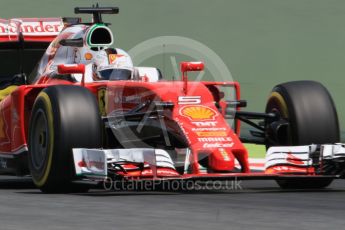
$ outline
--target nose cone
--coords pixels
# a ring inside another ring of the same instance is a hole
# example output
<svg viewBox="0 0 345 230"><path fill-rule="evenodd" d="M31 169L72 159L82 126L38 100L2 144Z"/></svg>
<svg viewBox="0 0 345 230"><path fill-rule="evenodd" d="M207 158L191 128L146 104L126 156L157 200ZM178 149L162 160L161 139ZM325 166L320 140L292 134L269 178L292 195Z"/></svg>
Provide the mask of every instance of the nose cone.
<svg viewBox="0 0 345 230"><path fill-rule="evenodd" d="M208 164L209 168L215 171L230 171L234 170L235 165L234 162L235 158L233 154L230 150L223 148L217 148L219 149L215 149L208 157Z"/></svg>

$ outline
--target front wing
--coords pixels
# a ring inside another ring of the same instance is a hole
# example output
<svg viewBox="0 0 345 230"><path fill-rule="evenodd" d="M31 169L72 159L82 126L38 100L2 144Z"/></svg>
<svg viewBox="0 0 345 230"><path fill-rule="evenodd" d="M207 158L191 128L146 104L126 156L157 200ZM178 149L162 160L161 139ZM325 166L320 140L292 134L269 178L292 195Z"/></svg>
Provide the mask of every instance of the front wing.
<svg viewBox="0 0 345 230"><path fill-rule="evenodd" d="M332 145L323 145L319 146L315 145L282 147L271 147L267 152L265 162L265 171L248 173L234 172L217 173L204 171L198 174L188 173L188 156L186 156L183 173L179 172L168 152L162 149L139 148L127 149L93 149L77 148L73 149L73 155L76 175L81 178L86 178L92 180L103 180L109 177L116 178L124 178L128 180L225 180L239 179L244 180L269 179L271 180L276 179L309 178L343 178L345 174L344 170L345 160L345 147L342 143Z"/></svg>

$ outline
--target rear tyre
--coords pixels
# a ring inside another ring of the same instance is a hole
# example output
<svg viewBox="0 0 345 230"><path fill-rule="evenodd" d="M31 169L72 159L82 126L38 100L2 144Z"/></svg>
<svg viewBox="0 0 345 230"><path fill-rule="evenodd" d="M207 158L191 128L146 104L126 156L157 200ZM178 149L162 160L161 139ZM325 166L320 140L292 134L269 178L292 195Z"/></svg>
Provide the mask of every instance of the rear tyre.
<svg viewBox="0 0 345 230"><path fill-rule="evenodd" d="M339 142L340 138L338 119L334 103L329 93L325 87L319 83L314 81L295 81L277 85L273 89L266 105L266 112L269 113L273 112L279 114L282 120L288 121L289 125L282 128L279 131L273 138L269 132L267 135L267 147L278 145L282 146L297 145L322 144L333 143ZM305 189L310 188L324 188L331 184L332 179L318 178L307 178L296 180L278 180L277 182L281 188L301 188ZM267 121L266 127L272 125Z"/></svg>
<svg viewBox="0 0 345 230"><path fill-rule="evenodd" d="M29 159L29 168L35 185L42 191L48 193L75 192L85 192L89 189L88 185L71 183L75 178L75 173L72 152L72 148L100 148L102 145L102 135L101 122L97 103L95 98L87 89L77 86L53 86L42 90L37 97L34 104L30 121L29 134Z"/></svg>

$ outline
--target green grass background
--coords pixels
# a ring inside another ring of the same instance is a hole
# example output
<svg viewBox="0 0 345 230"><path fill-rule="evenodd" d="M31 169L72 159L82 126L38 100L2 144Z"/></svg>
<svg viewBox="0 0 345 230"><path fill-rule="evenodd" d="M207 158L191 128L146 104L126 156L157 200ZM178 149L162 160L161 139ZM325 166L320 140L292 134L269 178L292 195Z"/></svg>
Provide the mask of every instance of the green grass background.
<svg viewBox="0 0 345 230"><path fill-rule="evenodd" d="M106 16L106 21L112 22L112 28L115 34L116 46L128 50L137 44L147 39L159 36L171 35L187 37L198 41L206 45L220 56L231 71L234 79L241 83L243 98L248 100L248 110L263 111L268 94L274 85L283 82L295 80L314 80L322 82L331 92L337 106L342 132L342 139L345 140L345 104L343 99L345 94L345 0L190 0L100 0L101 5L116 5L120 7L120 14L115 16ZM73 6L88 6L97 1L81 0L0 0L0 18L25 17L40 17L73 16ZM161 67L163 61L159 61L156 66ZM165 73L171 77L173 73Z"/></svg>
<svg viewBox="0 0 345 230"><path fill-rule="evenodd" d="M249 144L245 144L246 149L247 148L250 158L263 158L265 157L266 149L264 145Z"/></svg>

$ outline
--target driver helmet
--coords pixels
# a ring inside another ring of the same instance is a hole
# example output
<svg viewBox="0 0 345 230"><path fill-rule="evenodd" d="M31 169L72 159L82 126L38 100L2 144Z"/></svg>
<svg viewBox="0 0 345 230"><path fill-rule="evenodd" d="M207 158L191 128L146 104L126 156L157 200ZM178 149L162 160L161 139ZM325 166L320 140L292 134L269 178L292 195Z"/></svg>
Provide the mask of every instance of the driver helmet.
<svg viewBox="0 0 345 230"><path fill-rule="evenodd" d="M132 77L134 68L133 63L128 53L120 49L115 49L109 48L98 52L94 60L93 67L93 81L108 80L130 80Z"/></svg>

